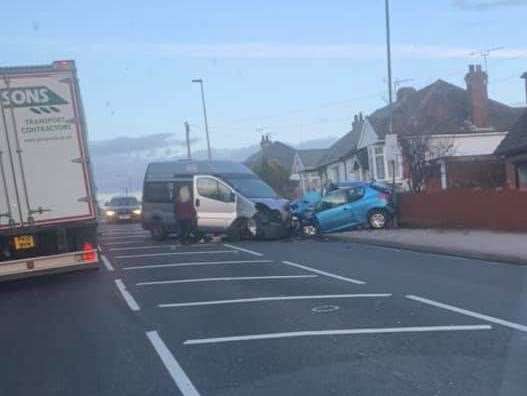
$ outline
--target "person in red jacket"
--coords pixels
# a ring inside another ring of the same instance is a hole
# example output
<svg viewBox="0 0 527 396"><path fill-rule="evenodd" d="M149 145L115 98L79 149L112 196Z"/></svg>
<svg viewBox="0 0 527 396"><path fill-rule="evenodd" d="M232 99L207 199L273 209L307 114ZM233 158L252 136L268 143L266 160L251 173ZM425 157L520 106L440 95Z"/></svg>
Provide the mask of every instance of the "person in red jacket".
<svg viewBox="0 0 527 396"><path fill-rule="evenodd" d="M179 190L176 198L175 211L176 219L179 225L180 233L180 240L184 243L190 242L192 234L195 233L196 225L196 210L195 210L190 189L188 185L183 185Z"/></svg>

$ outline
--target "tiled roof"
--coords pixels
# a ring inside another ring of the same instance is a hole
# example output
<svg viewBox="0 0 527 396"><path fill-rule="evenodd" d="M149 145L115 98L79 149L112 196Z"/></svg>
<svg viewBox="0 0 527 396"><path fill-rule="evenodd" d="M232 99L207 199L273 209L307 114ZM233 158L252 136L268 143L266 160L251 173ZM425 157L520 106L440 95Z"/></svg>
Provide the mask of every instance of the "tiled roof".
<svg viewBox="0 0 527 396"><path fill-rule="evenodd" d="M355 127L349 132L342 137L329 148L324 156L320 160L317 165L318 167L326 165L339 160L347 156L351 153L357 150L357 146L359 142L361 131L362 126L362 122L360 122L355 124Z"/></svg>
<svg viewBox="0 0 527 396"><path fill-rule="evenodd" d="M496 150L496 154L514 154L520 152L527 152L527 110L525 110L523 114L513 127L510 130L508 134L498 147Z"/></svg>
<svg viewBox="0 0 527 396"><path fill-rule="evenodd" d="M469 121L471 110L470 98L466 90L442 80L439 80L417 91L406 87L405 95L392 105L393 113L393 132L399 135L440 134L474 132L474 128ZM489 127L499 131L506 131L511 127L521 114L521 109L511 107L489 99ZM388 132L390 106L386 106L371 114L369 119L381 140Z"/></svg>
<svg viewBox="0 0 527 396"><path fill-rule="evenodd" d="M315 168L319 162L327 153L329 149L306 149L304 150L296 150L299 156L305 169L309 170Z"/></svg>
<svg viewBox="0 0 527 396"><path fill-rule="evenodd" d="M270 142L268 146L265 149L265 155L268 160L274 160L278 162L281 166L289 171L291 170L296 150L292 147L278 141ZM252 155L246 159L245 164L251 167L259 163L261 163L264 157L264 151L261 149L256 153Z"/></svg>

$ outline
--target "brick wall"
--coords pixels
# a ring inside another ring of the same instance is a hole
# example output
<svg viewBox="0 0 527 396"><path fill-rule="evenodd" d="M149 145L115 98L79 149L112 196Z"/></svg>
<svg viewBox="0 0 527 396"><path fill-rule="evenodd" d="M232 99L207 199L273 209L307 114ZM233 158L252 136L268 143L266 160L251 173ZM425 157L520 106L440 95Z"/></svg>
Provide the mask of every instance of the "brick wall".
<svg viewBox="0 0 527 396"><path fill-rule="evenodd" d="M477 190L456 189L429 193L404 193L399 195L399 224L416 227L432 227L486 229L509 231L522 231L527 232L527 191L509 190Z"/></svg>

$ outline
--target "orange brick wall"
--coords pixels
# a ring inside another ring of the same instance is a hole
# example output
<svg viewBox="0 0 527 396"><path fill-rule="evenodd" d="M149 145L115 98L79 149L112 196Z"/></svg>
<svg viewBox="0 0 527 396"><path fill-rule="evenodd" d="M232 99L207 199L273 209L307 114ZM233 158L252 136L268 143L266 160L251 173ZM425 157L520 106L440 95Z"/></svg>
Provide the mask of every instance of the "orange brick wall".
<svg viewBox="0 0 527 396"><path fill-rule="evenodd" d="M429 193L402 193L399 197L399 224L416 227L435 227L454 228L485 229L511 231L527 231L527 191L509 190L480 190L455 189Z"/></svg>

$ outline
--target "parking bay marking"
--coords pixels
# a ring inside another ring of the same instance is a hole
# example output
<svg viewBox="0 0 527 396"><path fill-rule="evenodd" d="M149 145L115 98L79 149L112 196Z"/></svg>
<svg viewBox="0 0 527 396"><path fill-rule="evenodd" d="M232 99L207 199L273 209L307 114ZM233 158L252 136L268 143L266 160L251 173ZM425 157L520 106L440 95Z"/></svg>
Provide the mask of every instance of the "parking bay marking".
<svg viewBox="0 0 527 396"><path fill-rule="evenodd" d="M281 276L257 276L249 277L251 276L235 277L224 277L202 278L190 279L174 280L160 281L142 282L136 283L136 286L165 285L170 284L198 283L203 282L232 281L257 280L278 280L293 279L310 278L314 278L318 275L283 275Z"/></svg>
<svg viewBox="0 0 527 396"><path fill-rule="evenodd" d="M103 231L100 235L103 237L115 237L134 236L148 236L151 234L148 232L112 232L108 233Z"/></svg>
<svg viewBox="0 0 527 396"><path fill-rule="evenodd" d="M200 394L194 386L191 381L159 335L156 331L147 331L146 335L159 356L164 365L181 393L185 396L199 396Z"/></svg>
<svg viewBox="0 0 527 396"><path fill-rule="evenodd" d="M212 250L208 251L194 251L176 252L154 253L140 254L132 255L128 255L114 256L118 259L131 258L152 257L165 256L182 255L205 254L220 254L231 253L238 254L239 252L235 250Z"/></svg>
<svg viewBox="0 0 527 396"><path fill-rule="evenodd" d="M255 251L229 244L224 244L224 246L230 248L235 249L242 252L250 254L256 256L260 257L264 255L265 254L261 253Z"/></svg>
<svg viewBox="0 0 527 396"><path fill-rule="evenodd" d="M129 307L132 311L139 311L140 309L139 305L133 297L128 291L126 287L121 279L117 279L116 278L115 283L118 289L125 300Z"/></svg>
<svg viewBox="0 0 527 396"><path fill-rule="evenodd" d="M388 293L365 293L361 294L346 294L324 295L311 295L289 296L263 297L239 299L203 301L178 303L160 304L157 306L160 308L175 308L182 307L203 306L227 304L248 303L275 301L301 300L322 299L333 299L356 298L374 298L389 297L392 295Z"/></svg>
<svg viewBox="0 0 527 396"><path fill-rule="evenodd" d="M113 272L114 270L114 268L111 263L105 255L101 254L101 259L104 265L108 271Z"/></svg>
<svg viewBox="0 0 527 396"><path fill-rule="evenodd" d="M294 263L289 261L282 261L282 263L309 271L315 273L336 279L356 284L362 285L366 284L366 282L359 280L342 276L327 272L323 271L299 264Z"/></svg>
<svg viewBox="0 0 527 396"><path fill-rule="evenodd" d="M107 237L103 237L99 238L103 241L103 243L106 241L120 241L124 240L127 241L131 239L140 239L145 240L149 237L146 235L131 235L127 236L117 236Z"/></svg>
<svg viewBox="0 0 527 396"><path fill-rule="evenodd" d="M233 261L213 261L193 262L175 263L137 266L123 267L122 270L130 270L153 269L177 267L201 266L212 265L221 265L244 264L272 263L273 263L273 260L237 260Z"/></svg>
<svg viewBox="0 0 527 396"><path fill-rule="evenodd" d="M184 345L212 344L229 342L246 341L273 339L328 335L332 336L341 335L381 334L400 333L444 332L453 331L464 331L487 330L491 330L493 326L487 325L452 325L448 326L429 326L407 327L379 328L368 328L346 329L335 330L309 331L285 332L235 336L185 340Z"/></svg>
<svg viewBox="0 0 527 396"><path fill-rule="evenodd" d="M129 245L133 245L133 246L137 245L138 242L141 242L139 241L132 241L128 240L126 241L110 242L106 242L102 241L105 247L118 246ZM146 246L153 246L151 245L143 245Z"/></svg>
<svg viewBox="0 0 527 396"><path fill-rule="evenodd" d="M183 246L175 244L165 244L163 245L154 245L136 246L122 247L114 248L112 247L108 249L113 252L117 251L140 250L145 249L145 250L150 249L160 249L164 248L173 250L178 249L190 248L213 247L219 247L219 244L200 244L187 246Z"/></svg>
<svg viewBox="0 0 527 396"><path fill-rule="evenodd" d="M408 299L430 305L447 310L483 320L497 324L517 330L524 332L527 332L527 326L494 317L461 308L421 297L413 295L405 295Z"/></svg>

